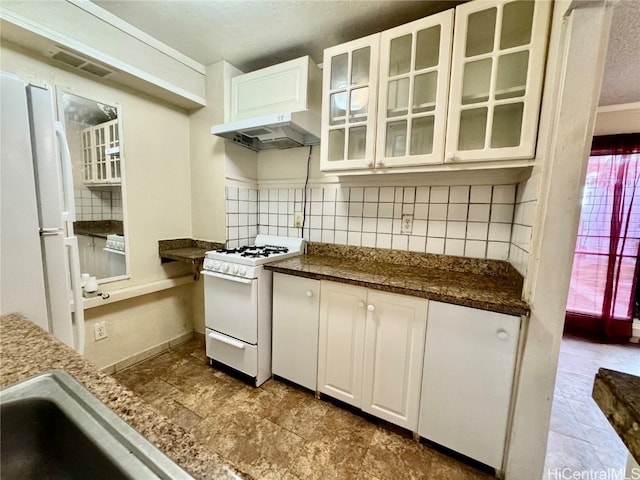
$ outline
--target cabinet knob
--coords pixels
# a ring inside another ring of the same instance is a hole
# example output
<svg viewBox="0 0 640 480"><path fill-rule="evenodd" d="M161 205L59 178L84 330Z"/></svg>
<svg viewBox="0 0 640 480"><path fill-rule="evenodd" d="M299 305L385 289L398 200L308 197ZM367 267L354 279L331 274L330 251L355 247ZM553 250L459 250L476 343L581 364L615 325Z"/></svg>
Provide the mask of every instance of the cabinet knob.
<svg viewBox="0 0 640 480"><path fill-rule="evenodd" d="M497 337L501 340L505 340L509 338L509 336L506 330L502 329L498 329L497 332Z"/></svg>
<svg viewBox="0 0 640 480"><path fill-rule="evenodd" d="M365 303L361 301L358 302L358 306L359 308L363 308L365 307Z"/></svg>
<svg viewBox="0 0 640 480"><path fill-rule="evenodd" d="M384 167L384 162L380 161L377 161L375 164L375 165L377 168L381 168Z"/></svg>
<svg viewBox="0 0 640 480"><path fill-rule="evenodd" d="M306 296L308 297L312 297L313 295L312 291L308 290L307 292L306 290Z"/></svg>
<svg viewBox="0 0 640 480"><path fill-rule="evenodd" d="M445 158L446 162L453 162L455 159L455 153L453 152L447 152Z"/></svg>
<svg viewBox="0 0 640 480"><path fill-rule="evenodd" d="M375 311L375 306L370 304L370 305L367 306L367 310L371 312Z"/></svg>

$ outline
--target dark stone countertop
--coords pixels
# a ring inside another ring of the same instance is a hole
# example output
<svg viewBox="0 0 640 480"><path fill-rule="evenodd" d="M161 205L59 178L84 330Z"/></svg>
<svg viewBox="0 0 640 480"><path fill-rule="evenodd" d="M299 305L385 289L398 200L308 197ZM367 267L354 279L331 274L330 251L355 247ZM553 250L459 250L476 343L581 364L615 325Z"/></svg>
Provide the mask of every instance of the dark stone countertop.
<svg viewBox="0 0 640 480"><path fill-rule="evenodd" d="M58 369L64 370L85 386L95 396L147 439L194 477L200 479L218 479L232 480L251 477L236 470L217 454L206 449L189 433L174 424L152 406L123 386L110 376L99 371L84 358L19 314L12 314L0 317L0 386L5 387L43 372Z"/></svg>
<svg viewBox="0 0 640 480"><path fill-rule="evenodd" d="M162 262L171 261L181 261L196 265L198 269L201 266L207 251L224 248L224 243L190 239L189 237L180 239L160 240L158 247L158 252Z"/></svg>
<svg viewBox="0 0 640 480"><path fill-rule="evenodd" d="M391 250L309 243L307 254L265 264L265 268L272 271L315 279L336 281L381 290L508 314L523 315L528 313L529 307L521 298L523 278L508 262Z"/></svg>
<svg viewBox="0 0 640 480"><path fill-rule="evenodd" d="M78 221L74 222L74 232L75 234L92 236L106 239L109 234L113 234L124 235L124 231L123 222L115 220L101 220L99 221Z"/></svg>
<svg viewBox="0 0 640 480"><path fill-rule="evenodd" d="M640 464L640 377L616 371L600 368L595 377L592 396L595 401L629 450L635 460Z"/></svg>

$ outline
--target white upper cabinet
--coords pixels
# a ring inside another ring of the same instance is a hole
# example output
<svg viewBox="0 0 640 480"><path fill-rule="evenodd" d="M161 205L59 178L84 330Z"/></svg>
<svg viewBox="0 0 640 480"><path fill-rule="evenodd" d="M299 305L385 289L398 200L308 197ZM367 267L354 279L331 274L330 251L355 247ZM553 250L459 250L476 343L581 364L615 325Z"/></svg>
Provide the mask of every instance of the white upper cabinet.
<svg viewBox="0 0 640 480"><path fill-rule="evenodd" d="M534 157L544 70L548 26L551 3L527 0L508 1L500 0L486 0L466 3L457 7L456 14L446 146L446 161L485 161L507 159L528 159Z"/></svg>
<svg viewBox="0 0 640 480"><path fill-rule="evenodd" d="M369 168L374 166L376 123L379 45L380 35L376 34L324 50L321 147L321 170L336 170Z"/></svg>
<svg viewBox="0 0 640 480"><path fill-rule="evenodd" d="M378 132L376 151L376 166L399 166L441 163L444 149L444 135L450 66L450 55L452 43L454 9L443 12L381 33L379 80Z"/></svg>
<svg viewBox="0 0 640 480"><path fill-rule="evenodd" d="M485 0L467 2L453 9L324 51L321 170L343 174L452 170L472 167L495 168L530 165L535 153L551 3L531 0Z"/></svg>
<svg viewBox="0 0 640 480"><path fill-rule="evenodd" d="M309 109L316 112L320 112L321 73L318 66L314 64L308 56L305 56L248 73L236 76L231 79L231 109L230 118L231 122L273 114L288 112L297 112Z"/></svg>
<svg viewBox="0 0 640 480"><path fill-rule="evenodd" d="M84 183L88 185L121 185L121 168L120 141L118 120L117 119L86 128L80 132L82 148L83 176Z"/></svg>

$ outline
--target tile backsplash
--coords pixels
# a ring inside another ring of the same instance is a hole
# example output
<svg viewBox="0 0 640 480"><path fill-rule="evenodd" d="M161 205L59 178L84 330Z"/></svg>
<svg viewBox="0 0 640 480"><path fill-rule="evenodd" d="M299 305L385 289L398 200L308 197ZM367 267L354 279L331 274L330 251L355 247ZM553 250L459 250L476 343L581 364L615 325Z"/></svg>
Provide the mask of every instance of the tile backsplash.
<svg viewBox="0 0 640 480"><path fill-rule="evenodd" d="M310 241L369 247L388 248L421 252L503 260L509 259L516 202L516 185L422 186L345 187L330 185L308 188L306 201L304 237ZM303 212L304 197L302 188L254 188L226 186L227 240L230 247L251 243L257 233L292 236L300 236L302 230L294 227L294 212ZM410 234L401 233L402 215L413 215L413 225Z"/></svg>
<svg viewBox="0 0 640 480"><path fill-rule="evenodd" d="M108 190L92 190L84 188L85 189L76 189L74 192L76 212L76 219L80 221L117 220L123 221L122 197L120 189Z"/></svg>

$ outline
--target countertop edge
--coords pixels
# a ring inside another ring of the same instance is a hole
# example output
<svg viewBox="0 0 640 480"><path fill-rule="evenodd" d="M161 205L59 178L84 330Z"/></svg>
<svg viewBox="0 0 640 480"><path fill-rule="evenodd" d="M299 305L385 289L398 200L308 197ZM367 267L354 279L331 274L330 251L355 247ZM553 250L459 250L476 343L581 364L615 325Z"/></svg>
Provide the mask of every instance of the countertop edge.
<svg viewBox="0 0 640 480"><path fill-rule="evenodd" d="M287 274L317 280L326 280L365 287L371 289L407 295L426 299L436 301L512 315L528 315L529 311L528 305L523 301L519 299L500 303L476 299L469 297L457 296L423 290L419 290L393 285L388 283L372 282L350 278L342 276L304 270L279 265L275 262L265 264L265 269L278 273Z"/></svg>
<svg viewBox="0 0 640 480"><path fill-rule="evenodd" d="M109 375L98 370L85 358L20 314L19 313L0 316L0 387L7 387L43 372L58 369L63 370L87 388L92 394L178 465L196 478L225 480L252 479L252 477L235 468L220 455L201 444L193 435L174 423L154 407Z"/></svg>
<svg viewBox="0 0 640 480"><path fill-rule="evenodd" d="M640 464L640 377L602 368L600 368L594 379L592 397L623 442L627 447L632 457Z"/></svg>

